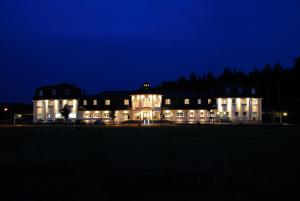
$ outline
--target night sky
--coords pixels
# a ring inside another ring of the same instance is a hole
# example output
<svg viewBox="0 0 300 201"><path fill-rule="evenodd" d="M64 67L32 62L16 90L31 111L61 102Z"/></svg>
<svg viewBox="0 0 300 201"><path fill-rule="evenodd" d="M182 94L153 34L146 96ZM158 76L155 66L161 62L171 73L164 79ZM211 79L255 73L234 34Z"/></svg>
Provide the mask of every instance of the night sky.
<svg viewBox="0 0 300 201"><path fill-rule="evenodd" d="M111 0L105 1L91 0L0 0L0 66L1 70L0 87L0 102L30 102L36 87L51 84L66 82L74 83L86 90L90 94L95 94L103 90L120 89L134 89L138 87L146 80L155 85L164 80L176 79L181 75L188 75L192 72L200 74L209 71L220 73L224 67L233 67L247 71L255 67L261 67L267 63L273 64L278 62L287 67L292 66L293 60L296 56L300 56L300 0L153 0Z"/></svg>

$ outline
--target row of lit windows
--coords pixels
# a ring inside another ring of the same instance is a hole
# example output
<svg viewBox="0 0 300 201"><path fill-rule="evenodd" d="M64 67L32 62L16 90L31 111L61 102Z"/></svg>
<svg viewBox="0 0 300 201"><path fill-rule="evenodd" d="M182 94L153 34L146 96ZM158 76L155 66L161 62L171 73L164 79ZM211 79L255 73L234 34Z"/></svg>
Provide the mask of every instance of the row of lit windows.
<svg viewBox="0 0 300 201"><path fill-rule="evenodd" d="M171 103L171 99L165 99L165 105L170 105ZM185 105L189 105L190 103L190 99L184 99L184 103ZM197 99L197 104L200 104L198 105L202 104L202 100L201 99ZM211 104L212 100L210 99L209 98L207 103L210 104Z"/></svg>
<svg viewBox="0 0 300 201"><path fill-rule="evenodd" d="M247 100L248 99L244 98L242 99L241 100L241 104L243 105L247 105ZM252 104L258 104L258 99L252 99ZM227 99L222 99L222 103L223 105L228 103ZM236 103L236 99L232 98L234 99L230 99L232 100L232 104L235 105Z"/></svg>
<svg viewBox="0 0 300 201"><path fill-rule="evenodd" d="M236 117L240 116L240 112L235 112L234 115ZM246 112L242 112L242 114L241 112L242 116L246 117L248 113ZM252 116L256 117L258 114L257 112L252 112ZM229 116L229 112L224 112L224 115Z"/></svg>
<svg viewBox="0 0 300 201"><path fill-rule="evenodd" d="M104 102L105 105L111 105L111 103L110 99L105 99ZM129 105L129 99L124 99L124 103L123 101L124 105ZM98 105L98 100L96 99L93 100L93 105ZM87 105L87 100L83 100L83 105Z"/></svg>

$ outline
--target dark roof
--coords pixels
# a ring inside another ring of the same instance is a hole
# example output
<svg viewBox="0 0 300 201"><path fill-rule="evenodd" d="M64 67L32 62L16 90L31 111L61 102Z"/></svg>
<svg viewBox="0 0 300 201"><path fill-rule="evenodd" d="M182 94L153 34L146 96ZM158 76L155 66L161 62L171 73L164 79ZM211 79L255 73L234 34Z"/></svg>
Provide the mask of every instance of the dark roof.
<svg viewBox="0 0 300 201"><path fill-rule="evenodd" d="M230 97L234 98L245 97L254 97L258 98L261 97L260 93L258 88L256 87L241 86L230 84L232 85L227 84L214 90L214 97L218 98L218 97L222 98L223 97Z"/></svg>
<svg viewBox="0 0 300 201"><path fill-rule="evenodd" d="M75 99L80 98L86 93L82 89L78 87L73 84L63 83L59 84L53 85L49 85L37 88L35 92L35 94L33 98L34 100L45 99ZM54 89L56 93L54 94L52 93L53 91ZM69 90L69 92L67 95L66 90Z"/></svg>

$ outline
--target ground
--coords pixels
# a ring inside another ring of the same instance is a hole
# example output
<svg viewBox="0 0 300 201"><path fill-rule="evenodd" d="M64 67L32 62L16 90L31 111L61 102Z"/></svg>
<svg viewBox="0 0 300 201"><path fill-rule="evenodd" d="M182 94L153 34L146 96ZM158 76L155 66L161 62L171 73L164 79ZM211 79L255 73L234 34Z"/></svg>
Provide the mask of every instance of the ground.
<svg viewBox="0 0 300 201"><path fill-rule="evenodd" d="M0 195L0 200L82 200L86 201L95 200L175 200L269 200L277 198L284 200L289 196L295 196L299 186L297 176L300 166L299 158L300 150L300 127L266 126L203 126L196 125L192 126L152 127L131 128L122 127L50 126L0 127L0 182L3 186Z"/></svg>

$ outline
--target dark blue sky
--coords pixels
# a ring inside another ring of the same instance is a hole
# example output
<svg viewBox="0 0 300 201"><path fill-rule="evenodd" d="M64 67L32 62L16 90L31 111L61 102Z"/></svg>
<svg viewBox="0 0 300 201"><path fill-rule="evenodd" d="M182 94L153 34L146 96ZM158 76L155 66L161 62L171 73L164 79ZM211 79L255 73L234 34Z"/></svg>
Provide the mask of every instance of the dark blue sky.
<svg viewBox="0 0 300 201"><path fill-rule="evenodd" d="M192 72L201 73L209 71L220 73L224 67L233 67L247 71L255 67L260 67L267 63L273 64L279 62L286 66L291 66L294 58L300 55L300 0L294 0L153 0L112 0L106 1L90 0L0 0L0 66L1 70L0 89L0 102L30 102L35 88L39 86L63 82L74 82L91 94L108 89L133 89L139 87L146 79L154 85L163 80L177 79L180 75L187 75Z"/></svg>

